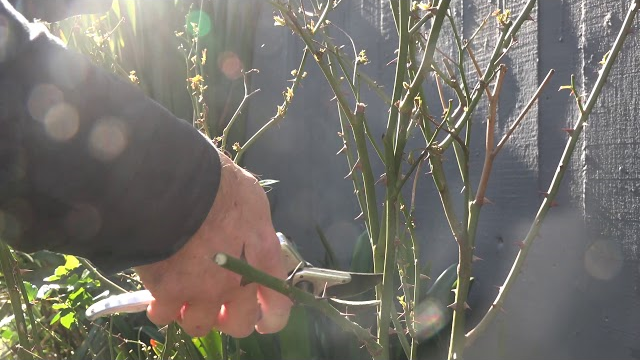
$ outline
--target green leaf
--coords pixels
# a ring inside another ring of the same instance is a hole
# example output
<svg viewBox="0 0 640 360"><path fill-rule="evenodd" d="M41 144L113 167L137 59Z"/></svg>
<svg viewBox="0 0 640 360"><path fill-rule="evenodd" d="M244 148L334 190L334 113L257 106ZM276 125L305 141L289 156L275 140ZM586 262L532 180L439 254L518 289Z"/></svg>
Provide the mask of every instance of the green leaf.
<svg viewBox="0 0 640 360"><path fill-rule="evenodd" d="M50 325L52 325L59 321L60 317L61 317L61 313L59 312L55 314L55 315L50 322Z"/></svg>
<svg viewBox="0 0 640 360"><path fill-rule="evenodd" d="M52 305L52 309L56 310L67 309L70 307L65 303L56 303Z"/></svg>
<svg viewBox="0 0 640 360"><path fill-rule="evenodd" d="M83 288L79 288L79 289L75 291L68 296L68 299L72 301L77 297L82 294L85 293L85 289Z"/></svg>
<svg viewBox="0 0 640 360"><path fill-rule="evenodd" d="M80 261L75 256L71 255L64 255L66 261L64 267L69 270L75 269L76 268L80 266Z"/></svg>
<svg viewBox="0 0 640 360"><path fill-rule="evenodd" d="M367 231L364 231L357 239L352 257L350 271L354 272L369 273L373 272L373 254L369 237Z"/></svg>
<svg viewBox="0 0 640 360"><path fill-rule="evenodd" d="M307 311L301 307L292 307L288 324L282 331L278 333L280 339L281 359L313 359L310 339L311 335L309 331L309 320Z"/></svg>
<svg viewBox="0 0 640 360"><path fill-rule="evenodd" d="M25 281L24 280L24 284L28 298L29 302L30 302L34 301L36 297L38 292L38 288L34 285L29 282Z"/></svg>
<svg viewBox="0 0 640 360"><path fill-rule="evenodd" d="M8 328L6 328L2 331L1 336L2 338L6 340L10 340L15 334L16 333Z"/></svg>
<svg viewBox="0 0 640 360"><path fill-rule="evenodd" d="M59 280L61 277L58 275L52 275L43 279L44 281L51 282ZM58 267L56 270L57 271Z"/></svg>
<svg viewBox="0 0 640 360"><path fill-rule="evenodd" d="M56 280L60 279L68 273L70 271L64 266L60 266L58 267L57 267L54 273L54 274L57 278L51 280ZM51 276L50 278L52 278Z"/></svg>
<svg viewBox="0 0 640 360"><path fill-rule="evenodd" d="M212 331L204 337L195 338L192 340L195 346L205 359L216 359L221 358L223 353L222 348L222 339L221 334L217 331Z"/></svg>
<svg viewBox="0 0 640 360"><path fill-rule="evenodd" d="M60 321L61 325L65 327L66 329L70 329L71 325L75 322L75 313L71 311L67 311L66 314L65 314L60 317Z"/></svg>

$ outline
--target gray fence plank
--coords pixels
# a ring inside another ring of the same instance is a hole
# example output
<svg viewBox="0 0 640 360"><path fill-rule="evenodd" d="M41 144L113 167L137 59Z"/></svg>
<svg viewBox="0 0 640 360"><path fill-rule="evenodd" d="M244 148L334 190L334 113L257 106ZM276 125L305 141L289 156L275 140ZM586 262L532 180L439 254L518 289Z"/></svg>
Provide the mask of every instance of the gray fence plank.
<svg viewBox="0 0 640 360"><path fill-rule="evenodd" d="M638 131L633 121L639 116L634 100L640 96L636 35L631 37L593 116L561 192L558 207L552 210L514 292L490 332L469 350L469 358L568 359L639 358L640 318L638 243L640 197ZM503 59L510 71L500 103L499 138L519 113L551 67L557 71L554 78L496 162L487 195L493 203L483 210L477 241L477 254L486 260L474 265L475 282L471 296L471 324L490 305L518 249L517 241L524 236L542 199L539 192L547 190L567 138L562 128L573 124L576 118L575 104L566 92L556 92L574 74L590 89L600 60L612 42L629 2L580 0L552 1L540 1L533 22L527 22L510 54ZM359 212L350 181L342 178L349 172L345 158L334 154L343 145L337 134L339 126L332 94L316 64L310 61L305 79L283 124L270 131L246 154L248 168L266 178L281 180L269 194L276 228L291 234L301 247L302 253L316 263L324 257L314 226L322 228L337 251L341 265L346 266L356 237L365 227L354 219ZM304 45L285 28L273 26L273 14L267 5L260 20L254 66L262 71L254 79L254 85L264 90L251 99L248 134L254 132L274 113L292 69L297 68ZM394 65L386 66L393 58L398 36L386 0L343 0L340 11L329 16L332 22L355 38L357 51L365 49L372 63L362 68L390 92ZM436 275L456 259L456 246L445 223L431 179L423 175L418 185L417 230L424 242L423 255ZM464 36L468 38L485 15L505 5L516 15L523 2L492 1L480 2L452 1L453 13L462 23ZM362 90L373 134L382 137L388 112L371 91ZM484 153L485 116L482 109L474 119L473 136L478 146L472 150L473 183L476 187ZM493 18L474 47L477 58L484 63L493 50L491 38L497 33ZM454 194L462 188L452 153L445 160ZM336 28L331 30L338 43L351 45ZM443 51L455 54L450 41L439 44ZM439 102L430 95L432 109L440 109ZM376 175L383 172L380 162L374 160ZM434 96L433 80L429 78L428 93ZM466 74L475 79L475 71L468 65Z"/></svg>

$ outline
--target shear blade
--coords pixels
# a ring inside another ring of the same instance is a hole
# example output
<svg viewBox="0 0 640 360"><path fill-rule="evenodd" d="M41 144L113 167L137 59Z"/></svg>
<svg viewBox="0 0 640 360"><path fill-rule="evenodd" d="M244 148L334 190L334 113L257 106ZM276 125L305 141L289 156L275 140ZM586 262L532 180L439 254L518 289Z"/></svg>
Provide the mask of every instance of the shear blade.
<svg viewBox="0 0 640 360"><path fill-rule="evenodd" d="M351 277L351 281L344 284L338 284L326 288L324 295L328 297L344 298L353 296L364 293L368 290L373 289L374 287L382 282L382 274L360 273L348 273Z"/></svg>

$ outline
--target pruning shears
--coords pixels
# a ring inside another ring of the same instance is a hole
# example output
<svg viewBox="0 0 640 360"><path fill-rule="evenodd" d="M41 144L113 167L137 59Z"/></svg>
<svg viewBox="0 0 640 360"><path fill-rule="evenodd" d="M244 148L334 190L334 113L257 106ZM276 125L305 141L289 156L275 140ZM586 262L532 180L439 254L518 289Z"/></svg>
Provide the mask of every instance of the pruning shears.
<svg viewBox="0 0 640 360"><path fill-rule="evenodd" d="M382 281L382 274L362 273L355 273L323 268L315 267L305 260L282 233L277 233L288 274L287 282L294 286L310 293L319 298L330 298L341 299L357 295L373 288ZM86 317L91 320L117 313L133 313L145 311L150 302L154 300L152 295L147 289L133 292L110 296L91 305L86 311Z"/></svg>

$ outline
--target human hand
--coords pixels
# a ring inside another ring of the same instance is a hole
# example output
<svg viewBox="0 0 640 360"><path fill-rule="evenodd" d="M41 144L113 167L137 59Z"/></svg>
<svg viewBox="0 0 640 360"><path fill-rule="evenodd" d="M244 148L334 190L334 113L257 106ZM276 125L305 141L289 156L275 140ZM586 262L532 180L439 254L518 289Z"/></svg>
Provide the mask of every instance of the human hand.
<svg viewBox="0 0 640 360"><path fill-rule="evenodd" d="M164 325L176 320L190 336L205 336L213 327L234 337L247 337L255 329L261 333L272 333L280 330L287 324L291 302L286 296L253 283L242 286L240 276L216 265L211 259L217 252L223 252L235 257L244 256L248 263L260 270L280 278L286 278L279 242L272 224L269 205L266 195L256 179L249 173L236 165L226 155L220 154L222 169L219 189L213 205L203 224L188 242L171 257L159 262L135 268L147 290L151 292L155 299L147 309L148 318L158 325Z"/></svg>

